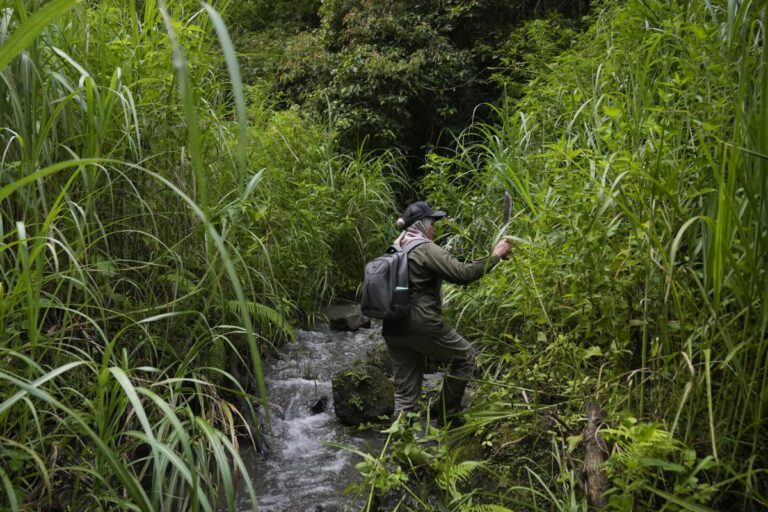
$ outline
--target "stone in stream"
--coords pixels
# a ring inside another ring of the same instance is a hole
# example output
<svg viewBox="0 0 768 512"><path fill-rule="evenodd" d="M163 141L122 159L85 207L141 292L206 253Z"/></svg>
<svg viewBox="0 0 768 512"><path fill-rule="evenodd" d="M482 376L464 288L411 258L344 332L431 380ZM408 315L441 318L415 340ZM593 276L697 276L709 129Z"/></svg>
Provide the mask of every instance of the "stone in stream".
<svg viewBox="0 0 768 512"><path fill-rule="evenodd" d="M369 422L377 422L381 416L390 416L394 411L394 387L392 382L380 368L368 363L358 363L333 375L332 381L334 408L337 416L342 423L350 425L357 425Z"/></svg>
<svg viewBox="0 0 768 512"><path fill-rule="evenodd" d="M314 415L322 413L326 411L328 402L328 397L324 396L319 399L312 405L310 407L310 412Z"/></svg>
<svg viewBox="0 0 768 512"><path fill-rule="evenodd" d="M359 306L333 305L327 308L325 312L329 322L331 329L341 331L356 331L362 328L369 328L371 325L371 319L361 314Z"/></svg>
<svg viewBox="0 0 768 512"><path fill-rule="evenodd" d="M324 505L320 504L322 505L317 505L313 510L313 512L342 512L340 507L337 505Z"/></svg>

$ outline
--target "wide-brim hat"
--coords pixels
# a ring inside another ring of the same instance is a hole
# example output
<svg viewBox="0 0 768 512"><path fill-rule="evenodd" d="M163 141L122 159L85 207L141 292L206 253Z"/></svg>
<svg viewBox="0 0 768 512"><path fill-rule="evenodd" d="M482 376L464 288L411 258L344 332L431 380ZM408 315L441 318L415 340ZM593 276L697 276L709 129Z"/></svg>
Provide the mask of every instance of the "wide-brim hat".
<svg viewBox="0 0 768 512"><path fill-rule="evenodd" d="M425 218L441 219L447 215L444 211L437 210L433 210L427 202L419 201L411 204L406 208L402 215L398 220L398 226L402 230L406 229L416 222Z"/></svg>

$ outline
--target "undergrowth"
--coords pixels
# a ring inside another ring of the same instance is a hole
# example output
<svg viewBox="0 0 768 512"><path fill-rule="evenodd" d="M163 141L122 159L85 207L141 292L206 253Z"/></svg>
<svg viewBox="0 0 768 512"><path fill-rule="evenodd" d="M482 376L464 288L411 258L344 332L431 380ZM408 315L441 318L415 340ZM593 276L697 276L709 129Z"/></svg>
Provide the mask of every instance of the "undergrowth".
<svg viewBox="0 0 768 512"><path fill-rule="evenodd" d="M501 235L502 192L511 193L514 209L506 236L515 243L510 258L476 286L446 288L445 299L453 322L479 349L475 397L464 424L450 435L484 447L482 461L500 478L489 479L482 487L497 492L495 504L518 510L586 510L600 507L589 501L585 481L587 403L598 403L604 414L599 426L607 485L600 499L609 510L763 510L768 504L766 445L767 348L766 261L768 166L768 43L765 37L765 2L603 2L593 15L591 28L525 87L522 97L497 110L496 123L476 126L455 139L454 146L428 156L423 186L431 204L449 209L454 218L443 226L442 241L459 256L483 255ZM446 509L466 510L458 503Z"/></svg>

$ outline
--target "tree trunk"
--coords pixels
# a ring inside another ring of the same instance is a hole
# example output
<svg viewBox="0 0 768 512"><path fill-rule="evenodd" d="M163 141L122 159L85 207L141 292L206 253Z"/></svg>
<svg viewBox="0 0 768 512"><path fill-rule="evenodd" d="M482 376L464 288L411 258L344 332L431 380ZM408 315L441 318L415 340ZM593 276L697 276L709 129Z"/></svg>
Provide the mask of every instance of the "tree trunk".
<svg viewBox="0 0 768 512"><path fill-rule="evenodd" d="M601 468L607 448L604 441L600 435L598 429L602 419L602 412L598 404L587 402L586 406L587 414L587 424L583 432L583 439L586 450L586 454L582 471L586 479L585 486L589 503L594 506L604 506L606 502L604 494L608 487L608 480Z"/></svg>

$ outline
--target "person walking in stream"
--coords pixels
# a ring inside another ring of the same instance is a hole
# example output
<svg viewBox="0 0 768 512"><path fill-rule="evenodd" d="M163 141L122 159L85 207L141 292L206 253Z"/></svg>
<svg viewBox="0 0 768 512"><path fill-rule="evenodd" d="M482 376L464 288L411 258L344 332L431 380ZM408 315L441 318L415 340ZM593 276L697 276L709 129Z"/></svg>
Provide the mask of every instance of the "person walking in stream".
<svg viewBox="0 0 768 512"><path fill-rule="evenodd" d="M497 243L488 257L464 263L457 260L445 249L434 243L435 222L447 215L442 211L434 211L427 202L419 201L409 205L397 221L397 227L402 231L393 244L401 248L418 240L422 242L408 253L408 268L411 309L403 319L384 319L382 333L392 359L395 391L395 418L401 413L417 412L427 357L448 365L439 401L432 409L440 424L457 421L456 414L460 412L463 394L474 369L474 348L443 318L441 286L442 281L463 285L477 280L492 269L510 250L510 244L503 239Z"/></svg>

